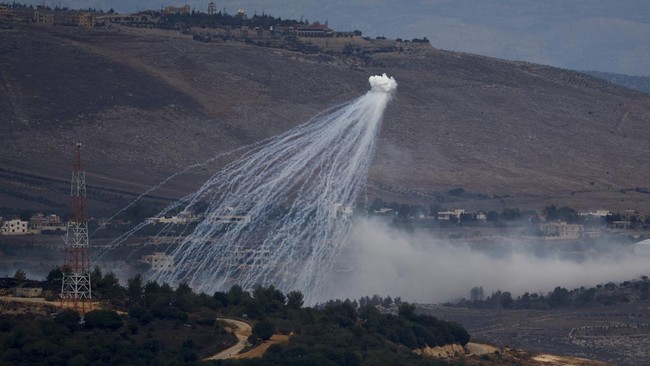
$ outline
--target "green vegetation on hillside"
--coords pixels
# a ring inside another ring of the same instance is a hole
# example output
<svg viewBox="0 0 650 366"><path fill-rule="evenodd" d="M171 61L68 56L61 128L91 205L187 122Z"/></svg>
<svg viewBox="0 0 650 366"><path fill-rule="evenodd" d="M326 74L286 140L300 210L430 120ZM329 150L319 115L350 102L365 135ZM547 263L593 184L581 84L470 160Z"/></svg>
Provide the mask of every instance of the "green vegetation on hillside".
<svg viewBox="0 0 650 366"><path fill-rule="evenodd" d="M28 365L37 364L60 365L112 365L116 364L141 365L160 364L169 365L192 364L235 343L235 337L218 318L233 318L246 320L254 326L249 341L253 346L268 339L275 333L290 335L289 343L272 345L262 359L214 361L221 364L286 365L391 365L397 364L434 365L446 363L414 354L413 349L455 343L463 345L469 341L469 334L458 324L415 313L413 304L399 302L399 314L383 314L367 300L360 308L355 302L338 300L314 307L303 307L303 295L295 290L286 294L273 287L258 287L250 293L236 285L226 292L216 292L211 296L204 293L196 294L185 283L173 288L167 284L145 282L139 274L129 279L126 287L121 286L112 273L104 274L97 267L92 274L95 296L101 299L101 308L86 313L82 320L75 311L65 310L49 316L20 316L0 315L0 342L4 350L0 356L0 365ZM48 282L53 283L59 279L60 269L54 269L48 276Z"/></svg>
<svg viewBox="0 0 650 366"><path fill-rule="evenodd" d="M546 295L527 292L515 299L510 292L498 290L484 298L483 287L473 287L470 292L470 300L461 300L456 305L475 308L495 309L499 308L512 309L544 309L567 308L580 308L596 306L612 305L618 303L624 303L644 301L650 300L650 281L646 275L637 280L627 281L617 284L611 282L590 288L581 287L571 290L558 286Z"/></svg>

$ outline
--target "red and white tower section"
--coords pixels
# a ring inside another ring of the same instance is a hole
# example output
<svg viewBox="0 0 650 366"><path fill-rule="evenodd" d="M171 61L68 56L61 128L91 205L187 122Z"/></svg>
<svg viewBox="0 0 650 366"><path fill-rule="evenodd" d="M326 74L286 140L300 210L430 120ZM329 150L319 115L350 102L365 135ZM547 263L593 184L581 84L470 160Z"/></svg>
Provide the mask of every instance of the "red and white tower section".
<svg viewBox="0 0 650 366"><path fill-rule="evenodd" d="M76 144L76 157L73 167L71 185L69 218L65 240L64 264L62 268L63 276L61 294L61 307L70 308L83 313L91 310L91 285L89 255L88 251L89 243L89 238L87 216L87 203L85 173L81 158L81 143Z"/></svg>

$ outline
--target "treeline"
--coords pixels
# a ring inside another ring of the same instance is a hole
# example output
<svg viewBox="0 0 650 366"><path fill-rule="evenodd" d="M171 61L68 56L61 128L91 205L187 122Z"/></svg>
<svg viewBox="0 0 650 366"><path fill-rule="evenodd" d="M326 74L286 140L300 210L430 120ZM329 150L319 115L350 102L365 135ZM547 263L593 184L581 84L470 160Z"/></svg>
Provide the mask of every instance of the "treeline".
<svg viewBox="0 0 650 366"><path fill-rule="evenodd" d="M23 365L39 364L60 365L105 365L114 364L147 365L163 360L163 364L192 364L233 344L235 340L218 318L238 318L254 325L249 341L254 345L278 333L292 336L287 344L272 345L261 360L214 361L219 364L286 365L328 364L333 365L392 365L396 364L435 365L449 364L414 354L413 349L455 343L466 344L470 338L466 330L456 323L443 321L430 316L416 314L413 305L388 297L363 297L358 301L330 301L317 307L304 307L303 294L297 291L284 293L272 286L260 286L249 292L236 284L227 291L218 291L213 294L195 293L186 283L173 288L169 285L144 280L140 275L132 276L123 287L112 273L105 274L97 267L92 273L93 297L101 299L102 309L88 312L82 321L74 311L61 311L52 316L28 317L0 315L0 343L5 351L0 354L0 364ZM61 269L53 269L46 282L60 285ZM398 307L396 314L383 314L380 307Z"/></svg>
<svg viewBox="0 0 650 366"><path fill-rule="evenodd" d="M510 292L497 290L484 298L483 287L475 287L470 290L470 300L463 299L455 304L447 304L453 306L461 306L475 308L502 309L546 309L569 308L580 308L592 306L605 306L620 303L638 302L650 300L650 282L647 276L643 276L638 280L626 281L619 284L611 282L590 288L581 287L571 290L558 286L553 291L546 294L531 293L527 292L515 298Z"/></svg>
<svg viewBox="0 0 650 366"><path fill-rule="evenodd" d="M174 29L177 23L181 22L187 27L228 28L245 26L253 28L258 27L267 30L271 27L279 25L284 26L290 26L300 24L310 24L299 20L277 18L266 14L258 15L256 14L251 17L246 17L240 14L232 15L220 11L214 14L209 14L193 11L188 14L177 14L161 15L160 26L162 28Z"/></svg>

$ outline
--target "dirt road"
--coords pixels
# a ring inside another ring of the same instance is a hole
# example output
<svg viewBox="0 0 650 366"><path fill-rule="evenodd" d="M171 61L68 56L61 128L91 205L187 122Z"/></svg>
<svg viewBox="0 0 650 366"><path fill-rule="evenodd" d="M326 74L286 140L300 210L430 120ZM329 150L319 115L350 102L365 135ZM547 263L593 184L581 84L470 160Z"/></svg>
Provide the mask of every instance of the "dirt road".
<svg viewBox="0 0 650 366"><path fill-rule="evenodd" d="M252 329L251 325L245 322L233 319L223 318L217 318L218 321L223 321L231 326L238 340L236 344L216 354L203 360L217 360L231 358L240 353L248 344L248 337L252 334Z"/></svg>

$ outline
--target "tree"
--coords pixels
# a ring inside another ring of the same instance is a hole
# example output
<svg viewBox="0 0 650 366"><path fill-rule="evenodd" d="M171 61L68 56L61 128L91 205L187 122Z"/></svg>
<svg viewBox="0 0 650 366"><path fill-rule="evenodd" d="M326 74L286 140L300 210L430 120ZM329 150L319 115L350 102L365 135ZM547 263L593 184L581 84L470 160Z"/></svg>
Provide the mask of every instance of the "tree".
<svg viewBox="0 0 650 366"><path fill-rule="evenodd" d="M554 290L548 297L548 303L551 308L563 307L570 304L570 294L568 290L564 288L557 286Z"/></svg>
<svg viewBox="0 0 650 366"><path fill-rule="evenodd" d="M493 211L489 211L487 214L486 220L489 222L497 222L499 219L499 215L497 212Z"/></svg>
<svg viewBox="0 0 650 366"><path fill-rule="evenodd" d="M382 208L385 207L385 202L379 198L375 198L372 203L370 207L371 210L376 211L377 211Z"/></svg>
<svg viewBox="0 0 650 366"><path fill-rule="evenodd" d="M569 223L574 223L579 222L580 218L577 212L573 209L567 206L565 206L558 208L554 205L546 206L543 211L546 221L563 221Z"/></svg>
<svg viewBox="0 0 650 366"><path fill-rule="evenodd" d="M511 308L514 302L510 292L504 292L502 293L501 293L498 299L498 302L501 307L506 308Z"/></svg>
<svg viewBox="0 0 650 366"><path fill-rule="evenodd" d="M499 217L505 221L514 221L519 220L523 217L519 209L506 208L505 207Z"/></svg>
<svg viewBox="0 0 650 366"><path fill-rule="evenodd" d="M267 319L262 319L253 326L252 330L252 334L253 340L261 339L262 340L267 340L271 338L275 331L275 326L272 322Z"/></svg>
<svg viewBox="0 0 650 366"><path fill-rule="evenodd" d="M54 319L56 323L67 327L70 331L74 331L78 329L80 324L80 315L76 311L69 309L65 309L67 310L63 310L56 315Z"/></svg>
<svg viewBox="0 0 650 366"><path fill-rule="evenodd" d="M85 319L85 327L91 329L89 328L93 328L108 329L115 330L121 327L123 323L121 318L115 311L105 310L94 310L85 314L84 321Z"/></svg>
<svg viewBox="0 0 650 366"><path fill-rule="evenodd" d="M49 272L46 278L47 282L56 282L61 281L63 277L63 273L61 267L57 266Z"/></svg>
<svg viewBox="0 0 650 366"><path fill-rule="evenodd" d="M404 302L405 303L401 303L398 307L398 312L400 317L402 317L409 318L414 316L415 312L415 306L411 304Z"/></svg>
<svg viewBox="0 0 650 366"><path fill-rule="evenodd" d="M127 295L129 300L136 303L140 301L142 297L143 291L142 283L143 283L141 275L137 274L127 280Z"/></svg>
<svg viewBox="0 0 650 366"><path fill-rule="evenodd" d="M482 286L478 287L473 287L470 292L470 300L475 301L482 301L484 298L484 291Z"/></svg>
<svg viewBox="0 0 650 366"><path fill-rule="evenodd" d="M235 305L239 305L245 298L250 296L248 293L243 290L241 286L237 285L233 285L230 289L228 293L228 297L229 303Z"/></svg>
<svg viewBox="0 0 650 366"><path fill-rule="evenodd" d="M102 277L96 284L98 286L93 285L97 290L101 294L109 298L114 299L120 297L123 292L123 288L120 286L119 281L115 274L111 272Z"/></svg>
<svg viewBox="0 0 650 366"><path fill-rule="evenodd" d="M298 309L302 307L304 303L304 298L303 294L299 291L292 291L286 294L287 301L287 307L291 309Z"/></svg>
<svg viewBox="0 0 650 366"><path fill-rule="evenodd" d="M93 285L94 286L100 282L102 282L101 281L103 274L100 267L99 266L95 266L94 270L91 272L90 276L91 282Z"/></svg>
<svg viewBox="0 0 650 366"><path fill-rule="evenodd" d="M15 271L14 278L19 281L25 281L27 278L26 272L24 270L20 269L19 269Z"/></svg>

